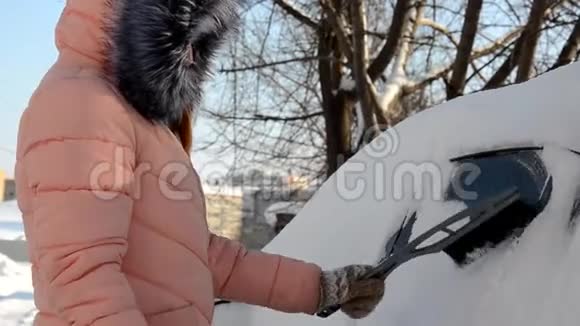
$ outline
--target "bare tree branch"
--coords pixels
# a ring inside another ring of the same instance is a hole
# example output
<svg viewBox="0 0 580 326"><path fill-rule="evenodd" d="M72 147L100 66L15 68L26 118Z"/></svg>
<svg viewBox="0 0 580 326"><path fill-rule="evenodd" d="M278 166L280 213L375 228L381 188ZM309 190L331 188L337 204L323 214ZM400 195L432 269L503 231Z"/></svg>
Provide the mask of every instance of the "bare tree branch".
<svg viewBox="0 0 580 326"><path fill-rule="evenodd" d="M211 134L199 140L222 152L232 153L235 160L234 169L259 168L284 168L291 166L310 176L329 176L356 152L364 140L365 120L382 127L396 124L411 114L447 100L446 83L454 97L480 90L483 85L496 82L498 86L508 84L517 69L526 35L523 31L530 25L530 5L534 0L484 0L479 19L472 19L472 8L477 1L433 0L254 0L251 14L245 15L244 29L230 49L215 88L218 92L206 109L209 113ZM578 7L571 7L572 0L543 0L551 7L544 12L533 63L539 73L574 60L579 48ZM415 15L414 8L425 8L424 13Z"/></svg>
<svg viewBox="0 0 580 326"><path fill-rule="evenodd" d="M522 30L521 28L517 28L507 33L499 39L493 41L490 45L483 48L474 50L473 53L476 54L476 59L485 56L490 55L503 48L509 43L513 41L517 37L519 36Z"/></svg>
<svg viewBox="0 0 580 326"><path fill-rule="evenodd" d="M503 83L508 77L516 66L520 56L524 44L527 40L527 36L529 28L528 26L531 24L531 20L529 20L517 41L515 43L514 49L508 57L501 66L492 77L491 77L483 88L483 90L487 90L495 88L500 87ZM551 0L550 7L549 5L548 10L543 10L542 17L545 17L548 12L554 8L560 5L565 1L559 0L557 1ZM530 17L531 19L532 12L530 12ZM543 1L545 0L538 0Z"/></svg>
<svg viewBox="0 0 580 326"><path fill-rule="evenodd" d="M347 35L346 27L340 14L335 9L329 0L320 0L321 5L324 11L327 15L332 26L339 43L342 51L349 63L352 63L353 57L353 48L349 39Z"/></svg>
<svg viewBox="0 0 580 326"><path fill-rule="evenodd" d="M571 34L561 52L557 60L554 64L549 70L553 70L565 65L569 64L575 60L577 56L579 50L580 40L580 18L579 18Z"/></svg>
<svg viewBox="0 0 580 326"><path fill-rule="evenodd" d="M404 23L404 19L408 16L408 12L411 8L411 0L397 0L394 11L392 16L392 20L386 42L376 58L370 65L368 69L368 73L372 81L376 81L388 66L393 58L400 43L400 41L404 33L403 27Z"/></svg>
<svg viewBox="0 0 580 326"><path fill-rule="evenodd" d="M325 130L326 134L325 140L326 171L328 175L332 174L352 153L351 142L352 138L351 125L352 124L351 117L352 109L351 104L348 100L343 91L339 90L344 67L341 61L335 61L331 62L320 60L318 63L318 70L320 83L321 103L324 113ZM340 52L340 46L337 47L336 34L332 25L334 25L328 20L332 19L327 15L322 21L321 27L318 32L317 54L322 57L332 55L336 52Z"/></svg>
<svg viewBox="0 0 580 326"><path fill-rule="evenodd" d="M238 68L222 68L218 71L221 73L234 73L254 70L268 68L281 65L298 62L302 62L320 60L334 60L334 58L330 57L307 56L309 57L303 57L295 58L284 60L273 62L259 64Z"/></svg>
<svg viewBox="0 0 580 326"><path fill-rule="evenodd" d="M351 4L350 8L352 17L354 45L353 56L353 68L356 84L356 88L362 111L364 129L368 132L372 132L372 138L379 134L377 123L374 115L373 104L370 98L371 94L368 86L367 79L366 65L368 61L368 54L365 34L366 26L366 15L363 0L350 0Z"/></svg>
<svg viewBox="0 0 580 326"><path fill-rule="evenodd" d="M459 47L459 42L455 39L450 31L444 26L430 19L424 18L422 18L417 22L421 25L429 27L445 36L447 38L448 38L451 43L457 47Z"/></svg>
<svg viewBox="0 0 580 326"><path fill-rule="evenodd" d="M318 111L313 113L300 116L295 116L285 117L268 115L260 114L254 114L254 116L235 116L225 115L214 112L207 110L203 110L208 114L220 119L234 121L232 120L251 121L280 121L284 122L306 120L324 115L322 111Z"/></svg>
<svg viewBox="0 0 580 326"><path fill-rule="evenodd" d="M465 80L472 50L478 26L480 13L483 5L483 0L468 0L461 38L453 67L453 71L451 80L447 88L447 98L450 99L457 97L462 93L465 86Z"/></svg>
<svg viewBox="0 0 580 326"><path fill-rule="evenodd" d="M453 65L452 64L442 68L438 69L430 73L430 75L418 82L409 82L403 86L403 92L406 94L410 94L415 92L423 88L434 81L444 77L452 70Z"/></svg>
<svg viewBox="0 0 580 326"><path fill-rule="evenodd" d="M324 115L322 111L318 111L313 113L301 116L286 117L272 116L260 114L256 114L254 119L265 121L292 121L305 120Z"/></svg>
<svg viewBox="0 0 580 326"><path fill-rule="evenodd" d="M535 52L545 11L547 6L547 0L534 0L530 12L528 23L525 32L525 40L521 45L520 54L518 62L518 69L516 77L516 82L522 82L528 80L530 77L534 59Z"/></svg>
<svg viewBox="0 0 580 326"><path fill-rule="evenodd" d="M392 69L386 79L384 92L381 98L381 107L390 124L394 124L401 120L404 114L397 109L404 93L404 85L408 83L408 79L405 70L411 54L411 48L410 44L414 37L424 10L424 1L420 1L415 10L409 10L404 18L402 29L403 29L403 34L399 50L395 57Z"/></svg>
<svg viewBox="0 0 580 326"><path fill-rule="evenodd" d="M274 3L280 7L284 10L290 15L299 21L303 24L310 27L314 29L318 29L318 24L315 20L304 13L297 8L290 4L285 0L274 0Z"/></svg>
<svg viewBox="0 0 580 326"><path fill-rule="evenodd" d="M390 124L382 108L378 93L370 77L366 73L366 77L372 103L373 110L379 126L386 126Z"/></svg>
<svg viewBox="0 0 580 326"><path fill-rule="evenodd" d="M515 45L513 50L493 76L491 77L483 88L485 90L487 90L495 88L500 87L507 78L511 73L516 66L517 59L520 55L522 44L525 40L525 35L524 37L522 32L522 35L516 40Z"/></svg>
<svg viewBox="0 0 580 326"><path fill-rule="evenodd" d="M520 29L516 29L513 31L509 32L505 35L497 40L493 41L488 45L479 49L474 50L471 54L469 61L473 62L473 61L491 54L504 47L516 37L520 34ZM452 71L453 67L453 62L445 67L437 69L429 73L425 78L420 81L407 83L404 87L404 93L409 94L418 91L434 81L444 77Z"/></svg>

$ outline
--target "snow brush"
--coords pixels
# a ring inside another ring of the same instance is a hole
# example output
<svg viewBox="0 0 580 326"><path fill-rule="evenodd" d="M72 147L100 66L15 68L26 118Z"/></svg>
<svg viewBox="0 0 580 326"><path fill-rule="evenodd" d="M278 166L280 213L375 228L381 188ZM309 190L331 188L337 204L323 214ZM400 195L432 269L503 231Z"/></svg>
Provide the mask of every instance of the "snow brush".
<svg viewBox="0 0 580 326"><path fill-rule="evenodd" d="M414 258L443 251L478 228L482 224L491 219L500 212L520 199L520 194L517 187L512 187L507 190L480 202L477 206L466 208L418 236L414 240L409 242L417 216L415 211L410 217L406 216L397 232L393 234L385 246L385 255L373 269L363 277L363 279L378 278L385 280L397 267ZM324 318L328 317L340 309L341 305L334 305L321 310L316 316ZM424 244L435 235L442 232L446 235L442 239L434 241L430 244ZM455 230L451 230L452 224L460 224Z"/></svg>

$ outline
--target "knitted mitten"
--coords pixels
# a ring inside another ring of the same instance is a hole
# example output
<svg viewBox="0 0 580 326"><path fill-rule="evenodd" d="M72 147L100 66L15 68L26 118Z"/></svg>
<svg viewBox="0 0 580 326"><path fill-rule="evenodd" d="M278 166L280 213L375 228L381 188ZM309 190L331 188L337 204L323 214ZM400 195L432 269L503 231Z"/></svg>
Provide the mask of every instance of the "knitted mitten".
<svg viewBox="0 0 580 326"><path fill-rule="evenodd" d="M341 311L351 318L356 319L364 318L369 315L383 298L385 285L383 279L371 279L361 280L361 277L370 270L374 266L362 265L351 265L344 267L329 271L322 272L320 289L321 295L318 311L333 305L341 304Z"/></svg>

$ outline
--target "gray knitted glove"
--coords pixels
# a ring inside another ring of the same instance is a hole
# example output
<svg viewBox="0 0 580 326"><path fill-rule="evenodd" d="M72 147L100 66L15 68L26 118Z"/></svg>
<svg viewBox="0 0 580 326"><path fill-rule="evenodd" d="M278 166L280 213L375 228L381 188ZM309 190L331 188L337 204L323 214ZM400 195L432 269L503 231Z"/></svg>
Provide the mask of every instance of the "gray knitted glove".
<svg viewBox="0 0 580 326"><path fill-rule="evenodd" d="M341 304L341 311L351 318L358 319L363 318L369 315L383 298L385 286L383 279L373 279L361 280L361 277L370 270L374 266L362 265L351 265L329 271L325 271L321 273L320 300L318 311L337 304Z"/></svg>

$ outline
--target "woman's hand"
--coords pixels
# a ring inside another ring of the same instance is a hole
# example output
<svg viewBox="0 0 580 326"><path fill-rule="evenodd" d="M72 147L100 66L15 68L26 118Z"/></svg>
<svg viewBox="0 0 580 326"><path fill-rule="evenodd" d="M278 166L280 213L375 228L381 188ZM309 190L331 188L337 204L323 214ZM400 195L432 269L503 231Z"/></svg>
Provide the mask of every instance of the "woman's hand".
<svg viewBox="0 0 580 326"><path fill-rule="evenodd" d="M319 305L319 311L327 307L339 304L341 305L341 311L351 318L356 319L363 318L369 315L383 298L385 286L383 279L362 279L363 275L373 268L373 266L363 265L351 265L329 271L323 271L321 277L321 297Z"/></svg>

